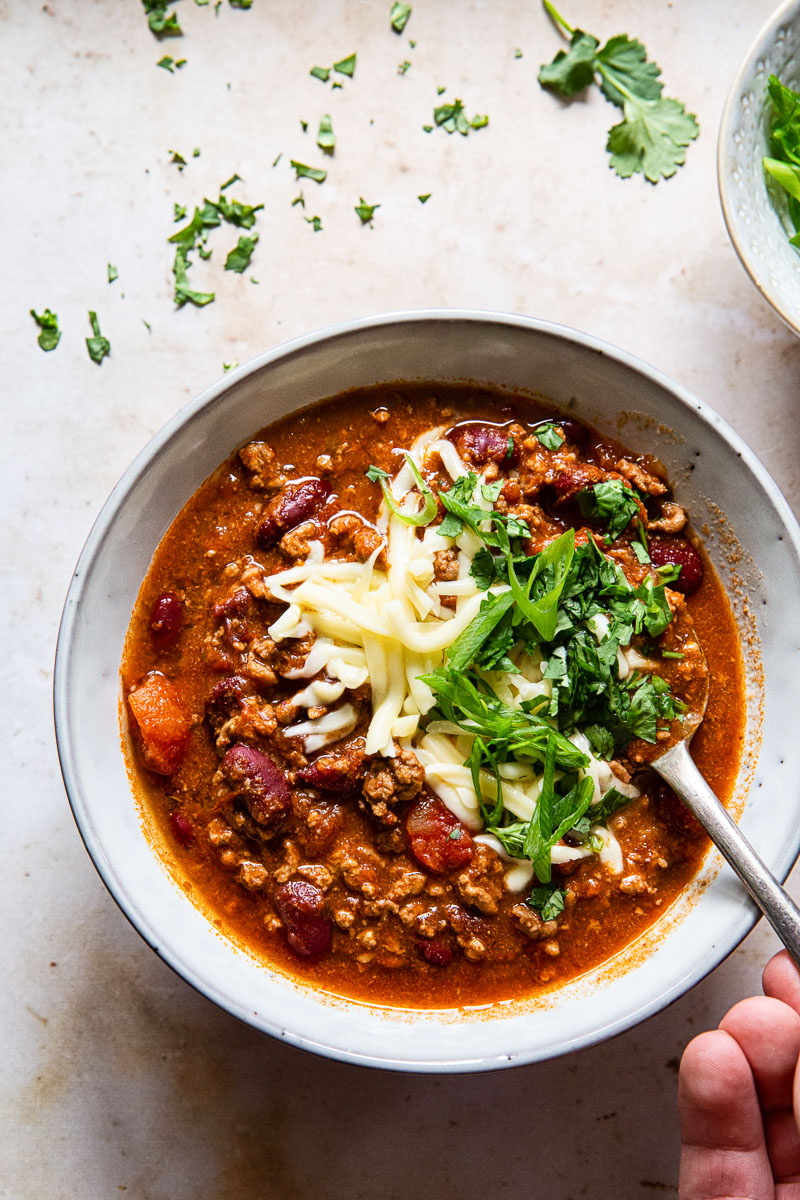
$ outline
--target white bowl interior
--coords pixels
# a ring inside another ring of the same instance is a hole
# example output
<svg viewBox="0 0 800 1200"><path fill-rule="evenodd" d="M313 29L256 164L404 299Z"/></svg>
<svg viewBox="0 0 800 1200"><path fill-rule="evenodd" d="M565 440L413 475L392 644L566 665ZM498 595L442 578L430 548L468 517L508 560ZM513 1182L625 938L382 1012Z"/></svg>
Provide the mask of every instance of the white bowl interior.
<svg viewBox="0 0 800 1200"><path fill-rule="evenodd" d="M537 391L612 433L624 421L623 437L632 447L658 451L698 527L710 522L709 549L725 577L732 534L744 557L752 636L760 641L764 695L750 694L750 734L756 739L763 705L763 737L756 772L740 781L744 828L773 870L783 878L794 862L800 838L800 745L793 659L800 643L800 564L796 526L773 483L747 449L717 416L644 365L587 337L525 318L442 312L371 319L300 340L256 360L185 408L146 447L114 490L87 541L67 599L57 655L55 693L57 733L64 777L78 825L96 866L120 906L149 944L188 981L241 1019L299 1045L351 1061L416 1070L474 1070L540 1059L609 1036L668 1003L717 964L751 928L755 912L737 882L712 854L701 877L666 919L659 937L648 936L613 963L547 997L471 1012L404 1012L365 1006L322 995L263 967L218 934L174 882L144 835L121 754L118 722L119 664L130 613L153 552L169 523L206 476L247 436L284 414L351 387L402 379L472 380ZM716 506L728 517L721 528Z"/></svg>
<svg viewBox="0 0 800 1200"><path fill-rule="evenodd" d="M800 252L788 243L795 231L788 215L785 192L766 178L761 159L769 153L770 106L766 87L771 73L794 90L800 89L800 2L792 0L779 8L759 34L732 85L722 118L718 152L719 187L725 221L736 252L757 288L789 326L800 333Z"/></svg>

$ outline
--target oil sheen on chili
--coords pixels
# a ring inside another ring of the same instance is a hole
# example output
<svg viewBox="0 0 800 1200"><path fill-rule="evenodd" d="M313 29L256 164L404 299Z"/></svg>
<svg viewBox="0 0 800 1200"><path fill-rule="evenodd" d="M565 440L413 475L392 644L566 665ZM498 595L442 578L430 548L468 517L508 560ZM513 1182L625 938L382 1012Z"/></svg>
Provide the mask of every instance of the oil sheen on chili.
<svg viewBox="0 0 800 1200"><path fill-rule="evenodd" d="M691 751L718 795L728 799L737 772L744 727L741 655L730 605L657 461L524 398L477 388L400 386L347 393L274 424L225 461L181 510L157 550L133 612L121 669L130 771L161 854L176 878L219 930L266 965L337 994L405 1007L454 1006L525 996L556 985L611 957L663 914L699 868L708 846L698 826L647 765L654 751L675 739L711 681L708 709Z"/></svg>

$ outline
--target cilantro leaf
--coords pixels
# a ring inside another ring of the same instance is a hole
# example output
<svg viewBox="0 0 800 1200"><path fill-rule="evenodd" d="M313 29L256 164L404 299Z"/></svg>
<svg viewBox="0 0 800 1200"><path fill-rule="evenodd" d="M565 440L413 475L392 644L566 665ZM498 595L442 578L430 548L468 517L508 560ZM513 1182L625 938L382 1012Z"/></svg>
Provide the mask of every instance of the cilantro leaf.
<svg viewBox="0 0 800 1200"><path fill-rule="evenodd" d="M334 152L336 139L332 127L331 117L326 114L320 118L319 128L316 141L318 146L327 154L333 154Z"/></svg>
<svg viewBox="0 0 800 1200"><path fill-rule="evenodd" d="M107 263L107 273L108 283L114 282L118 277L118 271L116 267L110 263Z"/></svg>
<svg viewBox="0 0 800 1200"><path fill-rule="evenodd" d="M331 73L330 68L324 68L319 66L315 66L310 69L309 74L323 82L327 82Z"/></svg>
<svg viewBox="0 0 800 1200"><path fill-rule="evenodd" d="M156 62L157 66L165 69L171 73L174 73L175 60L171 57L166 55Z"/></svg>
<svg viewBox="0 0 800 1200"><path fill-rule="evenodd" d="M230 270L240 274L249 266L255 247L259 239L259 235L255 233L252 237L240 236L236 246L228 253L225 263L225 270Z"/></svg>
<svg viewBox="0 0 800 1200"><path fill-rule="evenodd" d="M362 224L366 224L372 221L376 210L382 205L378 204L371 205L366 203L363 197L360 197L360 201L359 205L355 206L354 210L361 220Z"/></svg>
<svg viewBox="0 0 800 1200"><path fill-rule="evenodd" d="M312 167L291 159L291 167L296 171L296 179L307 178L319 184L323 183L327 177L327 170Z"/></svg>
<svg viewBox="0 0 800 1200"><path fill-rule="evenodd" d="M191 264L188 262L185 249L179 246L176 252L172 270L175 280L175 286L174 299L177 306L181 307L188 301L199 307L204 306L214 301L216 293L203 293L191 289L188 282L187 271Z"/></svg>
<svg viewBox="0 0 800 1200"><path fill-rule="evenodd" d="M333 70L338 73L353 78L355 69L357 56L355 52L345 58L333 64Z"/></svg>
<svg viewBox="0 0 800 1200"><path fill-rule="evenodd" d="M168 4L173 0L142 0L142 5L146 14L150 29L159 38L169 36L182 36L183 32L179 24L175 12L167 13Z"/></svg>
<svg viewBox="0 0 800 1200"><path fill-rule="evenodd" d="M431 197L432 193L428 193L426 194L422 194L418 195L418 199L421 204L425 204Z"/></svg>
<svg viewBox="0 0 800 1200"><path fill-rule="evenodd" d="M463 103L460 99L456 99L452 102L441 105L434 109L433 116L435 125L444 128L448 135L457 132L464 136L468 135L470 128L478 129L487 125L489 120L488 116L477 116L468 121Z"/></svg>
<svg viewBox="0 0 800 1200"><path fill-rule="evenodd" d="M323 227L322 225L321 218L317 215L304 218L305 221L313 226L313 231L317 232L321 231Z"/></svg>
<svg viewBox="0 0 800 1200"><path fill-rule="evenodd" d="M640 171L648 181L656 184L660 178L670 178L685 161L686 148L700 131L695 117L685 111L683 104L673 99L650 101L631 96L626 98L623 108L624 120L610 129L607 144L611 165L620 177L627 178Z"/></svg>
<svg viewBox="0 0 800 1200"><path fill-rule="evenodd" d="M412 13L412 6L407 3L402 3L397 0L391 5L390 20L391 28L398 34L402 33Z"/></svg>
<svg viewBox="0 0 800 1200"><path fill-rule="evenodd" d="M94 336L90 337L86 339L86 344L89 355L93 362L97 364L101 364L104 358L110 355L111 348L108 339L101 335L97 315L95 311L89 311L89 319Z"/></svg>
<svg viewBox="0 0 800 1200"><path fill-rule="evenodd" d="M563 435L559 432L553 422L551 421L541 423L534 428L535 435L540 444L551 451L558 451L564 443L565 439Z"/></svg>
<svg viewBox="0 0 800 1200"><path fill-rule="evenodd" d="M565 908L565 891L552 883L551 885L542 885L533 889L526 902L534 911L538 912L543 922L554 920Z"/></svg>
<svg viewBox="0 0 800 1200"><path fill-rule="evenodd" d="M542 65L538 75L538 81L542 86L552 89L565 98L571 97L584 90L594 82L595 74L595 60L599 45L598 39L577 29L572 32L569 51L559 50L551 63Z"/></svg>
<svg viewBox="0 0 800 1200"><path fill-rule="evenodd" d="M623 107L626 98L632 93L644 100L659 100L664 86L659 78L661 73L660 68L656 63L648 61L645 48L640 42L625 35L619 35L611 38L596 56L601 76L601 89L606 98L619 107Z"/></svg>
<svg viewBox="0 0 800 1200"><path fill-rule="evenodd" d="M639 501L635 492L620 480L613 479L598 483L589 488L578 493L577 498L583 516L600 522L606 526L606 542L612 542L625 530L632 519L639 514Z"/></svg>
<svg viewBox="0 0 800 1200"><path fill-rule="evenodd" d="M58 344L61 334L58 325L58 316L47 307L42 314L37 314L34 309L30 309L30 314L36 322L40 329L37 341L42 350L48 352L54 350Z"/></svg>

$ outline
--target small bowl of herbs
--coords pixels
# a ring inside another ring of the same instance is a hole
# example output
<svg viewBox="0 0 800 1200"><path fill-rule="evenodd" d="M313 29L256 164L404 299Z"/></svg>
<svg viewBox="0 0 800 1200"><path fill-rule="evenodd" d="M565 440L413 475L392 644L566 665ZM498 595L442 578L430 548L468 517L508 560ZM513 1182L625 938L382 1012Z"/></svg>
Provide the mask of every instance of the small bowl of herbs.
<svg viewBox="0 0 800 1200"><path fill-rule="evenodd" d="M790 0L775 12L754 42L733 83L724 108L718 146L718 174L721 203L730 238L741 261L757 288L791 329L800 334L800 1Z"/></svg>

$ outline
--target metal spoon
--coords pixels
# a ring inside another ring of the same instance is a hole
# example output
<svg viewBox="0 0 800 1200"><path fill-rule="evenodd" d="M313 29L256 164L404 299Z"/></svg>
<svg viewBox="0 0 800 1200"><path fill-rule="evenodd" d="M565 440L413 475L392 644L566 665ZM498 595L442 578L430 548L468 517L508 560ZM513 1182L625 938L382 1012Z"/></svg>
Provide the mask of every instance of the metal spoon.
<svg viewBox="0 0 800 1200"><path fill-rule="evenodd" d="M800 910L762 860L701 775L689 752L690 741L703 719L708 699L708 681L704 697L697 710L685 717L683 739L652 759L650 764L674 791L705 829L709 836L738 876L796 963L800 967Z"/></svg>

